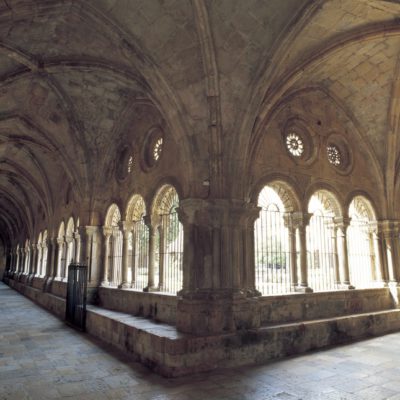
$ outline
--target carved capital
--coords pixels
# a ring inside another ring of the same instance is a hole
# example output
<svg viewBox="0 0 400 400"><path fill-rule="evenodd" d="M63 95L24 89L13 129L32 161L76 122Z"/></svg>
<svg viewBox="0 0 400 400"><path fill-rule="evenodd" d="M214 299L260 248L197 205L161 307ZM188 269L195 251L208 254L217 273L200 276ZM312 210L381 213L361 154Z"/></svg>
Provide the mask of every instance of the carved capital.
<svg viewBox="0 0 400 400"><path fill-rule="evenodd" d="M113 231L113 229L109 227L103 227L103 235L107 238L108 238L112 235Z"/></svg>
<svg viewBox="0 0 400 400"><path fill-rule="evenodd" d="M191 224L202 226L207 226L215 228L234 226L252 226L255 220L259 217L260 207L238 200L216 199L212 200L194 199L186 199L181 201L177 210L179 219L184 225Z"/></svg>

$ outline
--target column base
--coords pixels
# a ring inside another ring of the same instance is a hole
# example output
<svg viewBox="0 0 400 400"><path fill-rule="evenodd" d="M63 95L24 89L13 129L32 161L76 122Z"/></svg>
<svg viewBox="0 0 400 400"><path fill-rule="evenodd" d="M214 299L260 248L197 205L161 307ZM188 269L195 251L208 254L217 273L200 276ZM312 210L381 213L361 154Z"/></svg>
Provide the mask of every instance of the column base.
<svg viewBox="0 0 400 400"><path fill-rule="evenodd" d="M152 286L148 286L144 288L143 291L144 292L155 292L160 291L159 287Z"/></svg>
<svg viewBox="0 0 400 400"><path fill-rule="evenodd" d="M100 284L101 287L109 287L110 286L108 281L102 281Z"/></svg>
<svg viewBox="0 0 400 400"><path fill-rule="evenodd" d="M119 289L129 289L131 288L131 284L128 283L128 282L124 282L119 285L118 286Z"/></svg>
<svg viewBox="0 0 400 400"><path fill-rule="evenodd" d="M52 291L51 290L51 288L54 278L55 277L48 277L45 281L43 288L43 291L48 292Z"/></svg>
<svg viewBox="0 0 400 400"><path fill-rule="evenodd" d="M295 292L300 293L313 293L313 289L307 286L298 286L296 287L295 288Z"/></svg>
<svg viewBox="0 0 400 400"><path fill-rule="evenodd" d="M355 286L354 286L350 284L345 283L343 284L339 284L338 287L339 289L346 290L351 290L355 289Z"/></svg>

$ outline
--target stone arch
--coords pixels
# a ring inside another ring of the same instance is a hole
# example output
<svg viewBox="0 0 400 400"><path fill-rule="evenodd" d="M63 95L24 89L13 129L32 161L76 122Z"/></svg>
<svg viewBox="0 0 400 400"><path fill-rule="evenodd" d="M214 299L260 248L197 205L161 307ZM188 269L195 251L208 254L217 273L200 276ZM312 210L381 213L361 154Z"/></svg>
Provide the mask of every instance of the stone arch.
<svg viewBox="0 0 400 400"><path fill-rule="evenodd" d="M133 194L129 201L126 212L126 221L137 221L141 219L145 214L146 216L146 205L142 196L138 194Z"/></svg>
<svg viewBox="0 0 400 400"><path fill-rule="evenodd" d="M119 207L114 202L108 209L106 214L105 223L104 225L107 227L114 227L118 226L118 223L121 219L121 213Z"/></svg>
<svg viewBox="0 0 400 400"><path fill-rule="evenodd" d="M282 200L286 212L290 212L301 211L302 208L300 198L299 191L294 182L290 178L280 174L274 174L260 180L254 187L250 193L250 201L257 205L261 191L267 186L271 187L278 195Z"/></svg>
<svg viewBox="0 0 400 400"><path fill-rule="evenodd" d="M157 215L169 214L173 208L178 207L179 203L179 196L174 186L168 184L161 187L158 191L155 196L152 204L151 213L153 217Z"/></svg>
<svg viewBox="0 0 400 400"><path fill-rule="evenodd" d="M58 235L57 238L62 240L65 235L65 225L63 220L60 224L58 231Z"/></svg>
<svg viewBox="0 0 400 400"><path fill-rule="evenodd" d="M374 221L377 219L375 210L370 200L366 197L362 195L357 195L352 198L348 208L349 216L351 216L352 212L351 213L352 207L356 213L361 217L367 219L365 220Z"/></svg>
<svg viewBox="0 0 400 400"><path fill-rule="evenodd" d="M318 187L313 190L309 190L309 194L306 198L305 204L307 208L308 212L313 212L310 209L310 204L313 198L316 197L326 211L330 214L335 217L342 217L344 214L342 206L338 195L334 189L325 185L322 187Z"/></svg>
<svg viewBox="0 0 400 400"><path fill-rule="evenodd" d="M68 221L67 226L66 232L66 236L72 237L73 234L75 229L75 226L73 217L71 216Z"/></svg>

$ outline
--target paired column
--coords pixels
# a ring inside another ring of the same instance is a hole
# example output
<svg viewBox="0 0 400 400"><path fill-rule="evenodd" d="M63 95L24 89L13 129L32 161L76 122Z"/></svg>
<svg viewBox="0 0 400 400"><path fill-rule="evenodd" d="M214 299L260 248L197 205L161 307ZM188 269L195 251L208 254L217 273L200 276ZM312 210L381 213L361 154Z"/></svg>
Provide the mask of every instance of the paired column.
<svg viewBox="0 0 400 400"><path fill-rule="evenodd" d="M104 242L104 246L103 257L104 255L103 264L103 275L101 285L104 286L109 286L109 280L110 258L110 241L112 234L112 228L103 227Z"/></svg>
<svg viewBox="0 0 400 400"><path fill-rule="evenodd" d="M149 216L145 216L145 222L148 227L149 231L149 247L148 276L148 282L147 287L144 288L144 291L148 292L149 291L154 291L159 289L155 287L155 257L157 233L159 222L155 227L153 223L155 222L151 223Z"/></svg>
<svg viewBox="0 0 400 400"><path fill-rule="evenodd" d="M63 258L64 246L64 240L61 238L57 238L57 262L55 268L56 273L55 276L56 279L61 279L63 271L63 262L64 256Z"/></svg>
<svg viewBox="0 0 400 400"><path fill-rule="evenodd" d="M370 229L371 235L371 239L374 257L374 271L375 281L378 286L387 286L388 280L388 276L386 262L386 251L384 251L384 241L382 227L382 223L376 222L371 224Z"/></svg>
<svg viewBox="0 0 400 400"><path fill-rule="evenodd" d="M293 228L297 229L298 235L298 240L300 256L300 282L295 291L306 292L312 292L312 290L309 286L308 277L307 249L307 227L313 214L297 212L292 214L293 224Z"/></svg>
<svg viewBox="0 0 400 400"><path fill-rule="evenodd" d="M338 249L340 253L339 261L340 269L340 275L341 287L344 289L354 289L350 282L350 274L348 258L347 233L348 228L350 224L350 219L343 217L334 217L335 226L337 233Z"/></svg>
<svg viewBox="0 0 400 400"><path fill-rule="evenodd" d="M383 244L386 261L387 279L391 285L398 285L400 280L399 249L400 242L399 241L399 221L382 221Z"/></svg>
<svg viewBox="0 0 400 400"><path fill-rule="evenodd" d="M120 223L120 227L122 231L123 240L122 245L122 281L118 288L131 288L131 282L128 281L128 273L130 264L129 253L129 239L132 232L133 227L133 223L124 221Z"/></svg>
<svg viewBox="0 0 400 400"><path fill-rule="evenodd" d="M37 252L37 245L32 243L31 246L30 253L29 274L30 275L31 275L35 273L35 269Z"/></svg>

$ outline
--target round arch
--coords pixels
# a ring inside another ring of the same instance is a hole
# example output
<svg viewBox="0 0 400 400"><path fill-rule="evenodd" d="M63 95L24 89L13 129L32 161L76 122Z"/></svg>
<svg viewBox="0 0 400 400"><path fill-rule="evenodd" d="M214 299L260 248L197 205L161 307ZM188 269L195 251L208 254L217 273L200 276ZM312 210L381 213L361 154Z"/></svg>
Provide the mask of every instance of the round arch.
<svg viewBox="0 0 400 400"><path fill-rule="evenodd" d="M143 198L140 194L136 194L132 195L128 203L127 209L125 214L126 216L126 221L137 221L141 219L145 214L146 216L146 205Z"/></svg>
<svg viewBox="0 0 400 400"><path fill-rule="evenodd" d="M63 220L60 224L58 231L58 235L57 238L62 240L65 235L65 224Z"/></svg>
<svg viewBox="0 0 400 400"><path fill-rule="evenodd" d="M166 184L159 189L156 194L154 198L152 203L151 212L152 216L158 215L169 214L171 210L179 205L179 196L174 186L170 185L171 184Z"/></svg>
<svg viewBox="0 0 400 400"><path fill-rule="evenodd" d="M75 227L74 220L72 216L71 216L68 221L67 226L66 232L66 236L72 237Z"/></svg>
<svg viewBox="0 0 400 400"><path fill-rule="evenodd" d="M334 189L328 186L324 185L324 186L315 187L308 191L309 194L306 197L305 205L307 206L307 211L312 213L313 204L312 206L313 199L317 199L325 211L335 217L341 217L345 214L342 207L341 202L338 195Z"/></svg>
<svg viewBox="0 0 400 400"><path fill-rule="evenodd" d="M377 214L374 206L371 200L366 195L362 194L357 194L352 196L346 207L348 211L350 218L353 213L355 213L361 217L370 221L377 221Z"/></svg>
<svg viewBox="0 0 400 400"><path fill-rule="evenodd" d="M108 207L105 219L105 221L104 225L107 227L114 227L118 226L118 223L121 219L121 213L119 208L117 204L113 203Z"/></svg>

